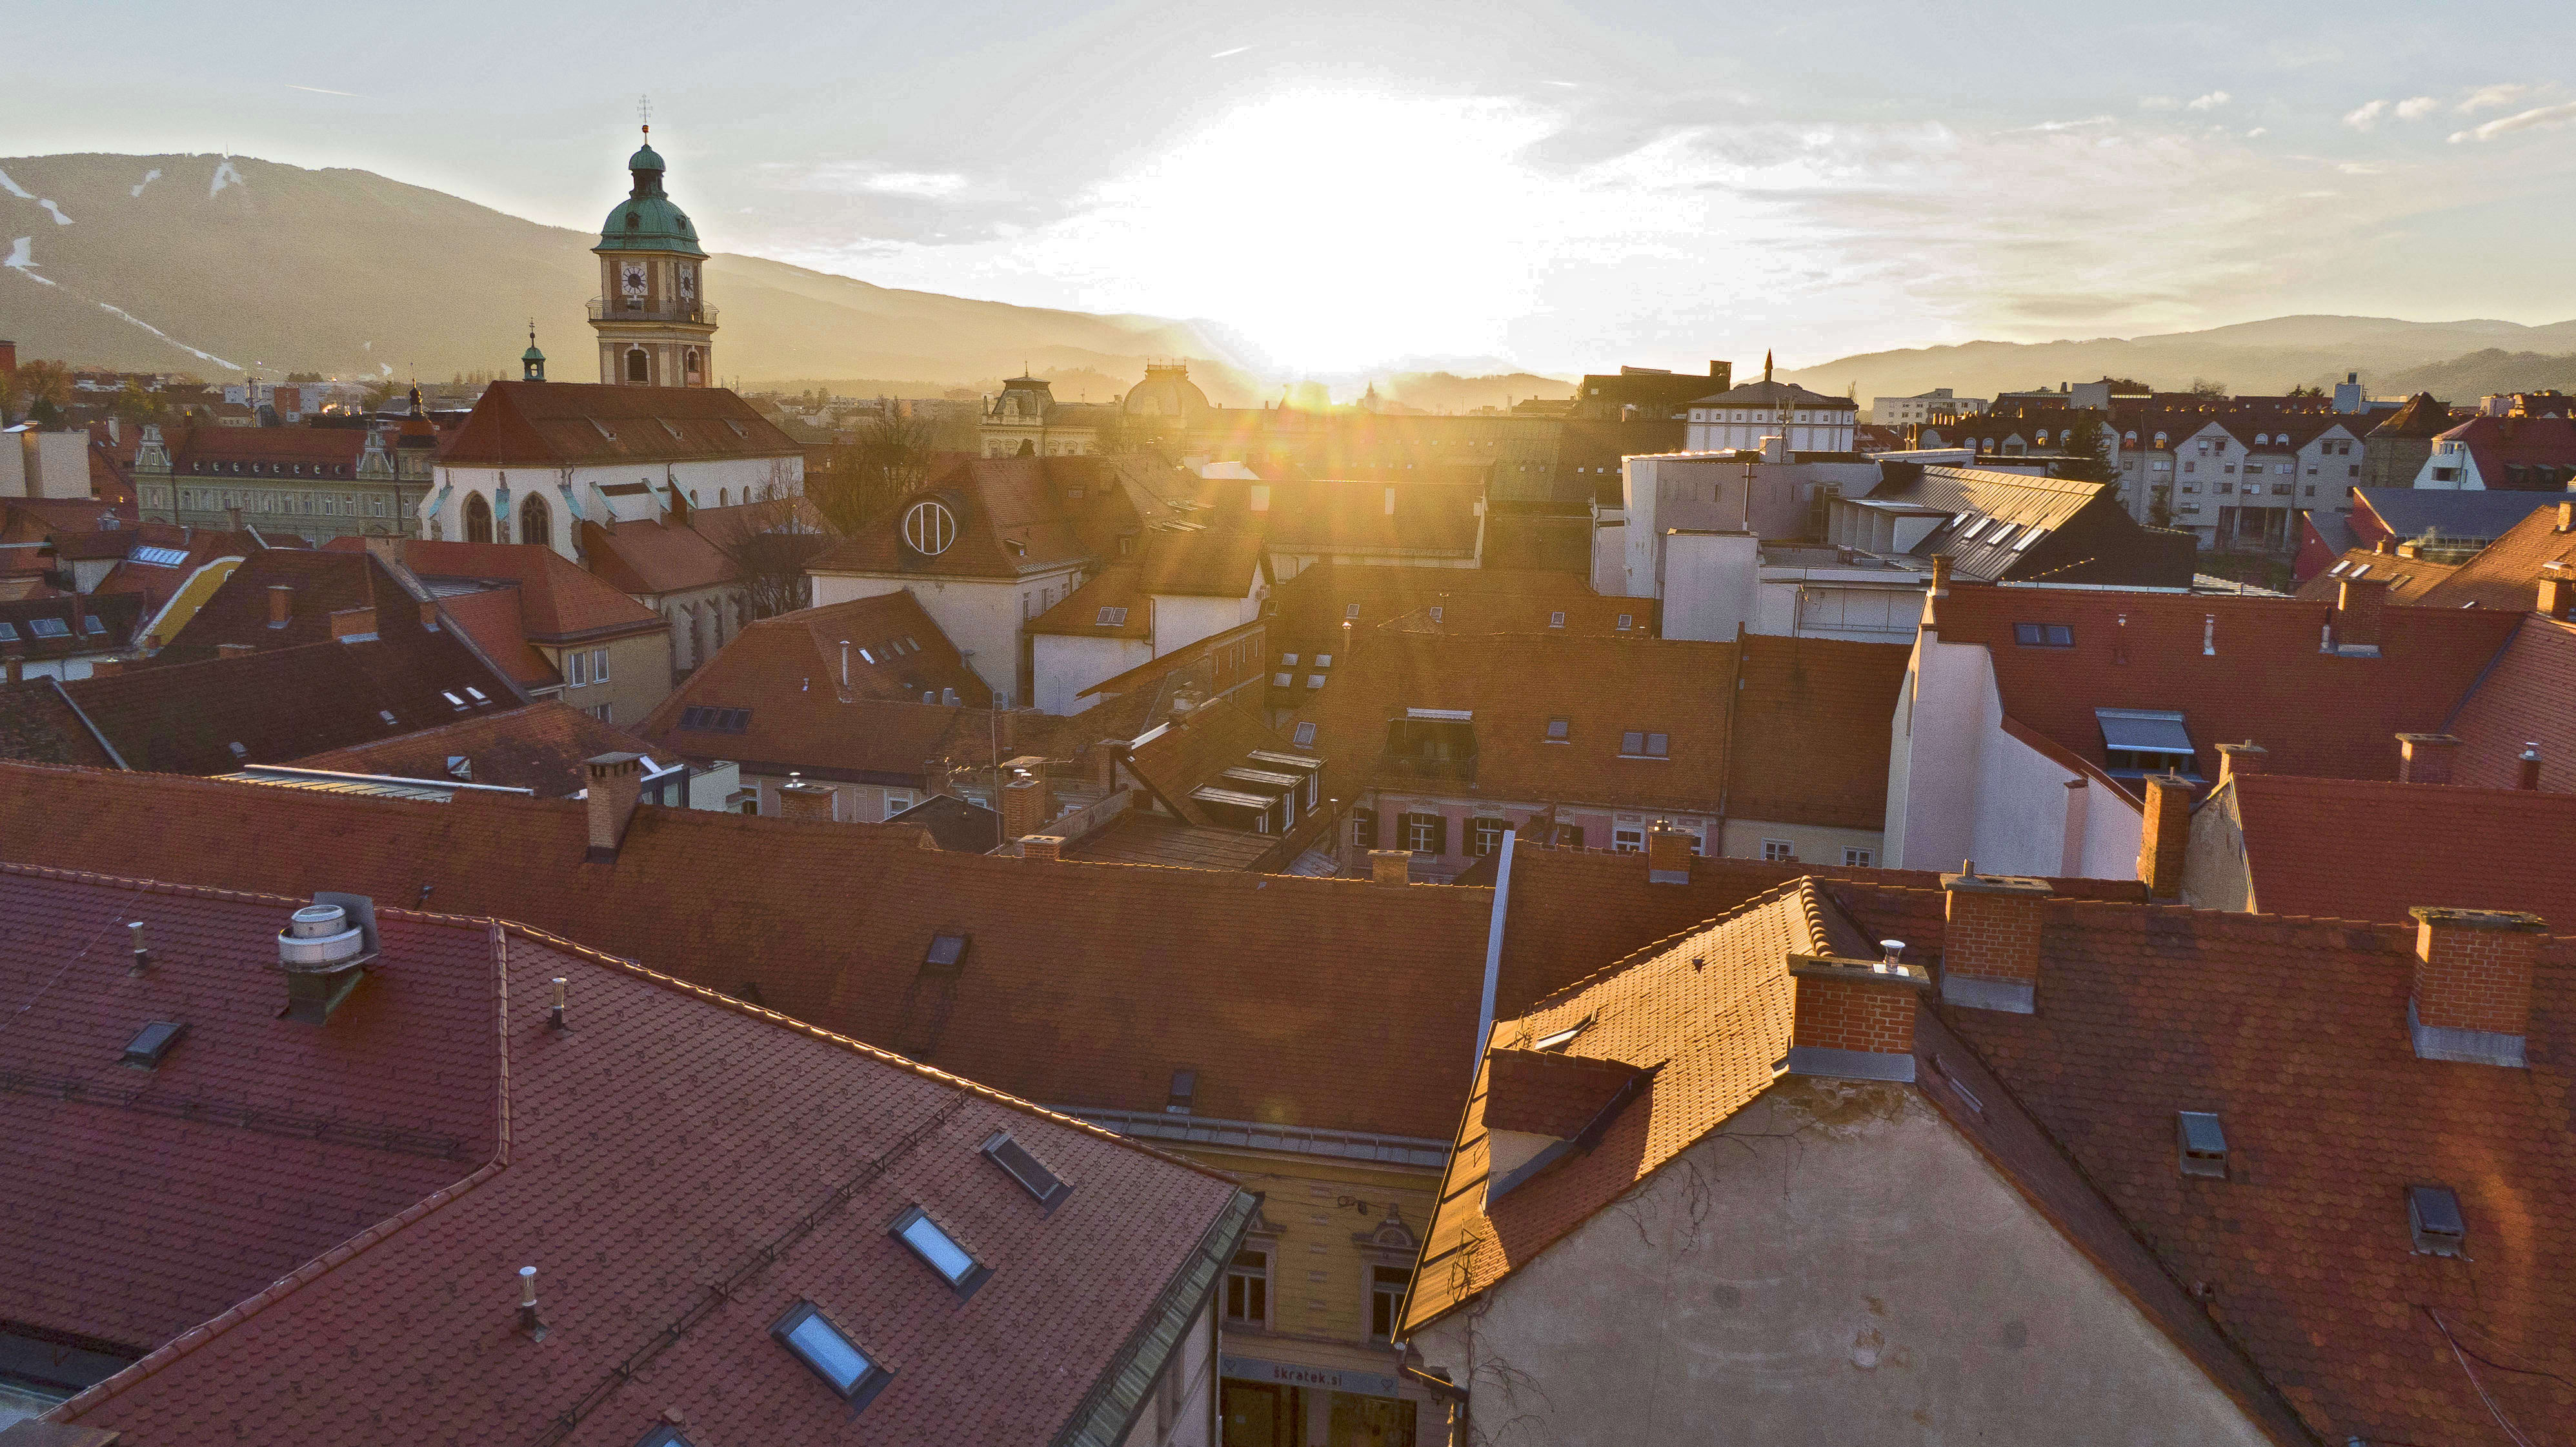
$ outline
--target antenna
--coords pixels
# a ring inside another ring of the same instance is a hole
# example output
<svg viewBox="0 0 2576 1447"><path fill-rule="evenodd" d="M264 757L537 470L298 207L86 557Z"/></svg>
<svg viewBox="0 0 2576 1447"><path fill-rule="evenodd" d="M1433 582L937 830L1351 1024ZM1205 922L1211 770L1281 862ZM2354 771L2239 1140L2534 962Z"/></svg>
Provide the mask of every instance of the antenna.
<svg viewBox="0 0 2576 1447"><path fill-rule="evenodd" d="M651 108L649 95L639 95L637 110L640 125L644 134L649 138Z"/></svg>

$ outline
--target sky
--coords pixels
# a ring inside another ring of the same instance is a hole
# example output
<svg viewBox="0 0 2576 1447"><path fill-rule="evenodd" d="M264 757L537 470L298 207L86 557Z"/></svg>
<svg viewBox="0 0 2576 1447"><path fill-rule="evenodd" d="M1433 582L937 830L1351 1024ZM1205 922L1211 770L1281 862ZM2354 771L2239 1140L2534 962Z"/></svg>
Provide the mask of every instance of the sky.
<svg viewBox="0 0 2576 1447"><path fill-rule="evenodd" d="M1195 319L1246 364L1322 375L1406 365L1573 373L1626 363L1692 368L1777 347L1784 368L1895 346L2159 333L2303 312L2546 323L2576 315L2576 8L2493 3L1951 4L1601 0L1597 3L989 3L970 5L457 4L346 16L305 6L14 2L0 92L0 152L225 152L308 166L356 166L548 223L591 229L620 193L643 94L678 198L708 244L891 285L1028 304Z"/></svg>

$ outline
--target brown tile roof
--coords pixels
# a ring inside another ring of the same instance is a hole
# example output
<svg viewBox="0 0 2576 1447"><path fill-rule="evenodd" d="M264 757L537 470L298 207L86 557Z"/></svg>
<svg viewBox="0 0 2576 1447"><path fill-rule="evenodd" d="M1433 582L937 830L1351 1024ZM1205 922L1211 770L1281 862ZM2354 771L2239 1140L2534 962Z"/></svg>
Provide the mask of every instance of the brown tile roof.
<svg viewBox="0 0 2576 1447"><path fill-rule="evenodd" d="M2565 1106L2576 1026L2576 973L2565 941L2548 942L2533 986L2529 1071L2416 1059L2406 1026L2414 930L2331 921L2051 900L2047 907L2036 1015L1945 1010L1946 1018L2109 1201L2174 1282L2207 1284L2207 1311L2324 1440L2509 1443L2481 1394L2529 1433L2576 1421L2576 1352L2563 1325L2576 1317L2576 1266L2557 1246L2557 1203L2576 1187L2576 1142ZM2405 1189L2418 1183L2454 1188L2468 1226L2468 1262L2413 1253ZM2233 1162L2228 1183L2186 1181L2175 1169L2175 1111L2218 1113Z"/></svg>
<svg viewBox="0 0 2576 1447"><path fill-rule="evenodd" d="M501 381L487 386L464 424L440 444L441 463L470 466L564 467L742 458L785 458L801 456L799 446L730 390L715 388L649 388L553 382L538 383Z"/></svg>
<svg viewBox="0 0 2576 1447"><path fill-rule="evenodd" d="M1264 540L1255 532L1148 531L1135 558L1112 563L1057 604L1023 626L1023 632L1078 636L1150 638L1154 631L1153 597L1168 596L1245 599L1270 577ZM1117 623L1102 624L1104 609L1124 609Z"/></svg>
<svg viewBox="0 0 2576 1447"><path fill-rule="evenodd" d="M2459 573L2461 565L2377 552L2368 548L2345 549L2336 564L2301 585L2294 595L2299 599L2333 604L2338 599L2343 581L2350 576L2387 582L2387 603L2432 606L2432 596Z"/></svg>
<svg viewBox="0 0 2576 1447"><path fill-rule="evenodd" d="M301 768L438 780L462 778L477 784L532 789L542 798L570 798L588 787L584 760L611 752L652 753L652 747L643 739L551 698L504 711L483 713L398 736L319 753L286 762ZM467 760L468 776L455 775L448 760L461 756Z"/></svg>
<svg viewBox="0 0 2576 1447"><path fill-rule="evenodd" d="M1174 1068L1198 1069L1197 1113L1214 1118L1447 1140L1466 1089L1492 895L1488 890L944 853L922 847L918 831L641 806L613 862L589 863L583 804L467 795L446 806L201 780L0 764L0 857L60 866L192 875L207 885L299 893L336 888L405 904L429 896L438 909L521 920L722 991L753 985L769 1006L1042 1103L1160 1113ZM923 977L924 951L944 931L973 937L962 975ZM1348 1053L1325 1072L1297 1042L1340 1040Z"/></svg>
<svg viewBox="0 0 2576 1447"><path fill-rule="evenodd" d="M1246 765L1254 751L1294 753L1289 741L1230 700L1214 700L1176 717L1162 727L1138 738L1125 757L1126 767L1187 824L1214 823L1190 796L1192 791L1217 779L1226 769Z"/></svg>
<svg viewBox="0 0 2576 1447"><path fill-rule="evenodd" d="M1004 578L1117 556L1120 534L1139 535L1148 523L1170 516L1161 495L1188 483L1186 477L1132 458L1032 457L1000 459L961 458L918 496L941 501L956 519L958 531L953 545L937 556L922 556L902 540L902 512L839 542L814 562L812 571Z"/></svg>
<svg viewBox="0 0 2576 1447"><path fill-rule="evenodd" d="M2448 407L2427 393L2417 393L2369 431L2369 436L2396 438L2433 438L2455 424Z"/></svg>
<svg viewBox="0 0 2576 1447"><path fill-rule="evenodd" d="M581 549L590 569L611 586L631 595L660 595L722 586L739 581L739 568L719 546L684 522L647 519L601 523L585 519L580 524Z"/></svg>
<svg viewBox="0 0 2576 1447"><path fill-rule="evenodd" d="M377 608L379 631L402 627L418 632L417 603L401 582L364 552L299 549L264 549L250 552L154 657L155 666L214 659L225 644L245 645L266 651L301 646L334 638L332 614L352 609ZM288 621L284 627L271 627L271 587L292 588Z"/></svg>
<svg viewBox="0 0 2576 1447"><path fill-rule="evenodd" d="M452 593L437 600L443 616L475 642L485 656L523 688L531 690L559 687L565 682L556 665L529 641L523 610L524 590L514 584Z"/></svg>
<svg viewBox="0 0 2576 1447"><path fill-rule="evenodd" d="M2447 730L2464 740L2454 764L2454 784L2507 789L2519 786L2520 756L2528 744L2537 744L2542 759L2541 788L2558 793L2576 792L2576 712L2566 705L2576 694L2576 625L2525 612L2506 647L2448 723Z"/></svg>
<svg viewBox="0 0 2576 1447"><path fill-rule="evenodd" d="M79 1098L29 1091L0 1096L0 1129L13 1138L5 1316L159 1350L64 1408L63 1418L149 1441L194 1439L220 1419L267 1443L344 1445L379 1438L386 1417L440 1437L489 1442L536 1423L566 1423L571 1444L629 1444L673 1410L695 1435L801 1444L850 1441L853 1411L767 1336L767 1325L806 1300L895 1373L855 1421L872 1441L1048 1441L1069 1428L1172 1286L1213 1279L1202 1252L1227 1249L1250 1204L1227 1179L965 1081L510 924L380 910L383 953L360 988L321 1028L276 1018L275 972L248 968L299 900L5 871L0 882L15 928L0 946L0 969L39 1013L16 1067L90 1087ZM918 1205L991 1271L967 1307L883 1228ZM1073 1187L1051 1212L979 1154L998 1129ZM185 1020L190 1031L150 1075L116 1063L141 1021ZM537 1265L542 1345L514 1332L512 1273ZM97 937L142 918L154 962L140 977ZM572 1030L549 1029L546 980L567 978ZM560 1229L569 1212L584 1222L593 1251ZM712 1316L698 1309L718 1282L730 1304Z"/></svg>
<svg viewBox="0 0 2576 1447"><path fill-rule="evenodd" d="M77 712L55 678L36 678L14 685L0 684L0 758L32 762L69 764L101 768L117 767L112 758Z"/></svg>
<svg viewBox="0 0 2576 1447"><path fill-rule="evenodd" d="M1407 555L1426 559L1476 557L1482 527L1485 487L1480 470L1474 481L1399 480L1297 479L1257 483L1243 479L1204 479L1194 491L1200 508L1189 516L1213 528L1260 531L1275 553L1341 555ZM1256 513L1252 506L1254 487L1267 489L1267 509Z"/></svg>
<svg viewBox="0 0 2576 1447"><path fill-rule="evenodd" d="M1191 824L1139 809L1128 809L1105 826L1065 845L1062 858L1104 864L1160 865L1203 870L1255 870L1278 862L1272 857L1282 841L1276 836Z"/></svg>
<svg viewBox="0 0 2576 1447"><path fill-rule="evenodd" d="M612 636L667 627L666 619L542 544L486 544L409 539L391 541L401 563L422 579L506 580L518 584L522 619L527 635L550 642ZM332 549L363 549L364 540L343 538L328 545Z"/></svg>
<svg viewBox="0 0 2576 1447"><path fill-rule="evenodd" d="M1349 799L1366 787L1443 788L1386 761L1387 722L1411 709L1470 710L1476 739L1475 791L1487 798L1725 812L1730 816L1870 829L1882 826L1890 726L1908 651L1902 645L1748 637L1739 669L1737 644L1546 633L1462 637L1389 630L1364 641L1354 656L1335 659L1331 683L1298 719L1318 723L1314 749L1327 760L1330 792ZM1667 757L1626 757L1626 733L1664 733ZM1549 722L1568 720L1567 742L1548 741Z"/></svg>
<svg viewBox="0 0 2576 1447"><path fill-rule="evenodd" d="M2094 710L2102 707L2181 711L2194 744L2202 777L2217 778L2216 744L2252 739L2270 751L2265 767L2274 772L2348 778L2392 778L2397 757L2391 738L2397 732L2436 732L2512 632L2514 617L2489 611L2392 606L2383 613L2379 658L2353 657L2319 651L2331 606L2302 600L1961 585L1936 602L1933 629L1943 643L1979 643L1988 648L2007 723L2016 723L2095 767L2106 767L2105 745ZM2018 647L2013 625L2027 621L2069 625L2073 648Z"/></svg>
<svg viewBox="0 0 2576 1447"><path fill-rule="evenodd" d="M2515 613L2536 607L2536 583L2544 572L2576 568L2576 532L2559 531L2559 509L2546 506L2546 497L2536 497L2534 510L2466 562L2450 572L2419 599L2425 606L2457 608L2467 606ZM2414 567L2414 560L2397 559L2393 566Z"/></svg>
<svg viewBox="0 0 2576 1447"><path fill-rule="evenodd" d="M119 673L68 682L65 692L115 748L126 767L149 772L212 774L250 763L278 763L517 703L514 689L448 633L423 634L415 622L406 628L387 623L380 638L350 643L321 642L193 663L130 665Z"/></svg>
<svg viewBox="0 0 2576 1447"><path fill-rule="evenodd" d="M2215 797L2202 808L2226 807L2241 826L2256 908L2267 913L2407 923L2412 905L2528 912L2576 926L2576 794L2489 788L2316 779L2260 774L2235 778L2230 801Z"/></svg>

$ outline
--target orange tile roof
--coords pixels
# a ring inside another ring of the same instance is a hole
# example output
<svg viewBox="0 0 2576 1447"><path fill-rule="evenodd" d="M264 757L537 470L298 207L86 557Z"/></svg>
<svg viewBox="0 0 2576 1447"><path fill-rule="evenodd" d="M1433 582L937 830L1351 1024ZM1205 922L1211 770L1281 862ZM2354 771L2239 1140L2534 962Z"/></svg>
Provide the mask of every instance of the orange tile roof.
<svg viewBox="0 0 2576 1447"><path fill-rule="evenodd" d="M1283 841L1277 836L1189 824L1158 814L1130 808L1105 826L1065 845L1062 858L1099 863L1169 866L1210 870L1253 870L1279 862L1272 857Z"/></svg>
<svg viewBox="0 0 2576 1447"><path fill-rule="evenodd" d="M2505 649L2447 723L2447 730L2463 740L2454 764L2454 784L2507 789L2519 786L2522 751L2536 743L2541 755L2541 788L2558 793L2576 792L2576 712L2566 705L2576 694L2576 624L2542 617L2525 612Z"/></svg>
<svg viewBox="0 0 2576 1447"><path fill-rule="evenodd" d="M528 636L549 641L567 641L666 628L666 619L544 545L449 542L412 539L393 541L401 563L422 578L508 580L519 584L523 620ZM363 546L364 539L336 539L329 548Z"/></svg>
<svg viewBox="0 0 2576 1447"><path fill-rule="evenodd" d="M2238 777L2202 808L2223 807L2239 824L2256 907L2264 913L2407 922L2413 905L2536 913L2576 928L2576 794L2389 782L2309 779L2260 774Z"/></svg>
<svg viewBox="0 0 2576 1447"><path fill-rule="evenodd" d="M920 554L903 541L901 512L838 543L813 562L811 571L1002 578L1116 557L1119 535L1139 535L1148 523L1170 516L1161 495L1186 483L1183 476L1134 458L1031 457L1002 459L960 458L919 495L943 502L957 522L954 542L936 557Z"/></svg>
<svg viewBox="0 0 2576 1447"><path fill-rule="evenodd" d="M2427 607L2474 607L2512 612L2528 611L2536 605L2536 583L2545 570L2576 568L2576 531L2559 530L2559 509L2537 504L2532 512L2422 596L2421 601Z"/></svg>
<svg viewBox="0 0 2576 1447"><path fill-rule="evenodd" d="M1211 1118L1447 1140L1467 1087L1491 890L945 853L923 847L917 830L639 807L613 862L587 862L583 803L467 795L446 806L181 778L0 763L0 857L59 866L187 876L212 886L300 893L332 888L451 911L523 920L717 990L755 989L768 1006L1036 1101L1069 1107L1161 1112L1173 1069L1198 1069L1197 1113ZM943 931L973 936L962 975L924 979L924 952ZM1334 1070L1318 1072L1296 1042L1331 1037L1348 1046Z"/></svg>
<svg viewBox="0 0 2576 1447"><path fill-rule="evenodd" d="M581 548L591 570L611 586L631 595L661 595L722 586L738 582L741 572L731 558L711 540L683 522L646 519L601 523L585 519L580 524Z"/></svg>
<svg viewBox="0 0 2576 1447"><path fill-rule="evenodd" d="M12 1140L3 1315L156 1351L56 1414L141 1441L201 1440L219 1420L262 1442L321 1447L380 1440L386 1419L440 1437L493 1442L538 1425L569 1444L629 1444L674 1412L694 1436L784 1443L1048 1441L1080 1421L1170 1289L1204 1290L1251 1204L1228 1179L969 1082L509 923L379 910L382 952L363 984L321 1027L276 1018L277 974L248 967L301 900L7 870L0 883L15 928L0 946L0 970L37 1012L12 1066L88 1090L0 1094L0 1131ZM767 1325L804 1300L895 1373L859 1415L767 1336ZM884 1224L917 1205L991 1271L968 1306L891 1236ZM1051 1211L979 1154L1003 1130L1072 1188ZM117 1058L140 1022L159 1017L190 1027L155 1072L129 1071ZM542 1342L516 1331L514 1272L535 1264ZM119 925L140 918L154 958L141 976L128 972ZM550 1028L548 979L567 980L570 1030ZM996 1352L998 1337L1046 1348Z"/></svg>
<svg viewBox="0 0 2576 1447"><path fill-rule="evenodd" d="M1957 585L1937 601L1930 630L1943 642L1986 645L2008 724L2017 723L2095 767L2106 767L2105 745L2094 710L2104 707L2181 711L2197 752L2201 777L2217 778L2216 744L2251 739L2270 751L2266 766L2271 772L2352 778L2392 778L2396 770L2395 732L2436 732L2511 634L2516 619L2493 611L2391 606L2383 612L2379 658L2353 657L2319 651L2331 605L2290 599ZM2021 647L2014 641L2017 622L2059 623L2073 628L2073 648Z"/></svg>
<svg viewBox="0 0 2576 1447"><path fill-rule="evenodd" d="M1217 779L1225 769L1251 764L1248 756L1257 751L1296 753L1287 740L1230 700L1214 700L1173 718L1168 724L1137 739L1124 758L1127 769L1184 822L1195 824L1215 823L1191 796L1192 791Z"/></svg>
<svg viewBox="0 0 2576 1447"><path fill-rule="evenodd" d="M2389 584L2386 599L2389 603L2432 605L2429 595L2439 590L2461 570L2460 565L2379 552L2368 548L2346 548L2336 563L2301 585L2294 594L2299 599L2334 604L2346 577L2373 579Z"/></svg>
<svg viewBox="0 0 2576 1447"><path fill-rule="evenodd" d="M565 682L557 666L529 641L523 610L524 592L517 584L448 594L437 601L443 616L472 639L485 655L522 687L531 690L559 687Z"/></svg>
<svg viewBox="0 0 2576 1447"><path fill-rule="evenodd" d="M1075 636L1150 638L1154 631L1153 599L1157 596L1248 598L1269 578L1268 558L1261 535L1247 532L1148 531L1136 557L1111 564L1051 608L1023 625L1023 632ZM1123 609L1116 623L1102 624L1104 609Z"/></svg>

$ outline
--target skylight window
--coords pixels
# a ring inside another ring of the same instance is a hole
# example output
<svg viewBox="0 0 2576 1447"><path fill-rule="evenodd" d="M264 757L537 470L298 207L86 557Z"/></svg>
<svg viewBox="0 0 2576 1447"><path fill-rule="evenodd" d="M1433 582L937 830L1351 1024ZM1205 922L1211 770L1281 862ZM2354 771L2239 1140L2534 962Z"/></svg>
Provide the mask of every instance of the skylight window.
<svg viewBox="0 0 2576 1447"><path fill-rule="evenodd" d="M467 703L453 692L443 691L441 695L455 709L459 711L465 711L468 707Z"/></svg>
<svg viewBox="0 0 2576 1447"><path fill-rule="evenodd" d="M665 1424L655 1426L634 1447L695 1447L675 1426Z"/></svg>
<svg viewBox="0 0 2576 1447"><path fill-rule="evenodd" d="M1312 748L1316 736L1317 726L1313 721L1305 721L1297 724L1292 738L1293 745L1303 748Z"/></svg>
<svg viewBox="0 0 2576 1447"><path fill-rule="evenodd" d="M1985 541L1988 546L2002 547L2012 536L2015 530L2015 524L2004 523Z"/></svg>
<svg viewBox="0 0 2576 1447"><path fill-rule="evenodd" d="M185 1022L155 1021L145 1025L125 1048L121 1060L121 1064L141 1069L155 1069L188 1031Z"/></svg>
<svg viewBox="0 0 2576 1447"><path fill-rule="evenodd" d="M1110 627L1123 626L1127 619L1128 610L1125 606L1117 607L1102 607L1097 614L1096 622L1097 626Z"/></svg>
<svg viewBox="0 0 2576 1447"><path fill-rule="evenodd" d="M1566 614L1561 611L1551 612L1549 627L1554 628L1564 628L1566 624Z"/></svg>
<svg viewBox="0 0 2576 1447"><path fill-rule="evenodd" d="M963 1297L970 1296L992 1274L989 1268L981 1265L943 1229L916 1206L907 1210L891 1227L891 1234L901 1241Z"/></svg>
<svg viewBox="0 0 2576 1447"><path fill-rule="evenodd" d="M1326 675L1319 673L1314 673L1307 676L1306 685L1310 690L1319 689L1325 685Z"/></svg>
<svg viewBox="0 0 2576 1447"><path fill-rule="evenodd" d="M1300 654L1292 652L1282 654L1281 661L1282 667L1295 667L1300 661Z"/></svg>
<svg viewBox="0 0 2576 1447"><path fill-rule="evenodd" d="M2366 562L2354 564L2349 575L2350 579L2360 579L2370 571L2372 565Z"/></svg>
<svg viewBox="0 0 2576 1447"><path fill-rule="evenodd" d="M1293 686L1293 676L1285 671L1273 674L1272 683L1274 687L1285 688Z"/></svg>
<svg viewBox="0 0 2576 1447"><path fill-rule="evenodd" d="M0 642L14 642L19 640L19 635L15 625L6 621L0 621Z"/></svg>
<svg viewBox="0 0 2576 1447"><path fill-rule="evenodd" d="M1328 668L1332 665L1333 655L1326 653L1318 653L1314 659L1314 665L1319 668Z"/></svg>
<svg viewBox="0 0 2576 1447"><path fill-rule="evenodd" d="M1347 605L1344 616L1346 620L1355 620L1360 617L1361 605L1355 602Z"/></svg>
<svg viewBox="0 0 2576 1447"><path fill-rule="evenodd" d="M1558 1051L1564 1049L1592 1023L1592 1016L1586 1016L1568 1027L1539 1038L1533 1047L1540 1051Z"/></svg>
<svg viewBox="0 0 2576 1447"><path fill-rule="evenodd" d="M1445 606L1435 605L1429 608L1429 620L1435 623L1445 622Z"/></svg>
<svg viewBox="0 0 2576 1447"><path fill-rule="evenodd" d="M872 665L876 662L870 650L863 647L858 650L860 656L862 661Z"/></svg>
<svg viewBox="0 0 2576 1447"><path fill-rule="evenodd" d="M1667 734L1659 732L1626 731L1622 736L1621 752L1624 757L1663 758L1669 757L1669 740Z"/></svg>
<svg viewBox="0 0 2576 1447"><path fill-rule="evenodd" d="M1190 1114L1194 1100L1196 1072L1190 1069L1179 1069L1172 1073L1168 1097L1165 1109L1168 1114Z"/></svg>
<svg viewBox="0 0 2576 1447"><path fill-rule="evenodd" d="M925 954L921 972L924 976L953 978L962 973L963 962L971 938L963 934L941 934L934 936Z"/></svg>
<svg viewBox="0 0 2576 1447"><path fill-rule="evenodd" d="M398 721L395 715L387 710L379 710L379 719L388 726L396 726Z"/></svg>
<svg viewBox="0 0 2576 1447"><path fill-rule="evenodd" d="M981 1152L1024 1188L1044 1207L1051 1210L1072 1188L1042 1164L1006 1132L997 1131L980 1146Z"/></svg>
<svg viewBox="0 0 2576 1447"><path fill-rule="evenodd" d="M2037 525L2031 525L2013 546L2015 552L2025 551L2046 535L2047 530Z"/></svg>
<svg viewBox="0 0 2576 1447"><path fill-rule="evenodd" d="M739 733L746 731L751 710L745 709L705 706L692 706L684 708L679 727L686 730Z"/></svg>
<svg viewBox="0 0 2576 1447"><path fill-rule="evenodd" d="M811 1301L800 1301L772 1326L770 1334L843 1398L862 1405L884 1387L893 1372L879 1364L826 1319Z"/></svg>
<svg viewBox="0 0 2576 1447"><path fill-rule="evenodd" d="M1623 613L1617 615L1616 626L1617 631L1628 631L1632 629L1634 620L1632 614Z"/></svg>
<svg viewBox="0 0 2576 1447"><path fill-rule="evenodd" d="M1570 742L1570 719L1560 717L1547 720L1545 737L1547 741L1561 743Z"/></svg>
<svg viewBox="0 0 2576 1447"><path fill-rule="evenodd" d="M46 617L41 617L29 620L29 630L37 638L61 638L70 636L70 629L64 620Z"/></svg>
<svg viewBox="0 0 2576 1447"><path fill-rule="evenodd" d="M490 699L478 689L468 685L464 692L478 705L486 705L490 703Z"/></svg>
<svg viewBox="0 0 2576 1447"><path fill-rule="evenodd" d="M2417 1185L2408 1187L2408 1217L2416 1251L2425 1254L2459 1257L2465 1254L2465 1225L2456 1194L2450 1187Z"/></svg>
<svg viewBox="0 0 2576 1447"><path fill-rule="evenodd" d="M2223 1180L2227 1178L2228 1148L2219 1117L2211 1113L2184 1111L2177 1113L2177 1131L2179 1170L2185 1176Z"/></svg>
<svg viewBox="0 0 2576 1447"><path fill-rule="evenodd" d="M2074 644L2070 625L2021 622L2014 625L2016 643L2023 647L2071 648Z"/></svg>
<svg viewBox="0 0 2576 1447"><path fill-rule="evenodd" d="M185 562L188 555L185 549L158 546L138 546L128 554L131 561L161 567L175 567Z"/></svg>

